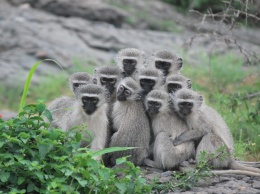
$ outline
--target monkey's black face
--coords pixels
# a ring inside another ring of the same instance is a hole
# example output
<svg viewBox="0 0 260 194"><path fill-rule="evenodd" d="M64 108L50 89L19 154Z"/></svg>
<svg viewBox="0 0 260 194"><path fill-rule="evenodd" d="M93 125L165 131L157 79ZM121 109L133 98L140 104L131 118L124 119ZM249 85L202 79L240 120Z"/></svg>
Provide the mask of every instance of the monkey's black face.
<svg viewBox="0 0 260 194"><path fill-rule="evenodd" d="M132 94L130 90L126 88L122 85L120 85L117 91L117 95L116 93L117 99L119 101L125 101L128 99L126 98L132 95L130 94Z"/></svg>
<svg viewBox="0 0 260 194"><path fill-rule="evenodd" d="M97 104L99 101L100 100L96 97L92 97L84 96L83 98L82 96L83 109L86 114L89 115L93 114L97 108Z"/></svg>
<svg viewBox="0 0 260 194"><path fill-rule="evenodd" d="M155 80L149 79L140 79L140 86L141 86L143 90L145 95L149 93L153 88L155 84Z"/></svg>
<svg viewBox="0 0 260 194"><path fill-rule="evenodd" d="M101 77L100 80L102 86L106 87L106 88L109 92L111 94L113 93L115 88L116 78L111 78Z"/></svg>
<svg viewBox="0 0 260 194"><path fill-rule="evenodd" d="M185 101L183 102L178 103L178 105L180 109L179 111L180 115L184 116L184 117L189 115L190 114L191 114L193 106L193 104L194 103Z"/></svg>
<svg viewBox="0 0 260 194"><path fill-rule="evenodd" d="M178 90L182 88L183 87L179 84L175 83L169 83L167 87L168 87L168 93L174 93Z"/></svg>
<svg viewBox="0 0 260 194"><path fill-rule="evenodd" d="M154 116L159 113L159 110L161 106L161 103L157 101L148 101L147 106L148 106L147 109L148 107L147 111L150 116Z"/></svg>
<svg viewBox="0 0 260 194"><path fill-rule="evenodd" d="M127 76L131 76L135 70L136 69L137 61L138 60L132 59L123 59L123 68L126 75Z"/></svg>
<svg viewBox="0 0 260 194"><path fill-rule="evenodd" d="M169 70L171 66L171 63L166 61L155 61L155 67L163 72L164 76L167 76L169 74Z"/></svg>
<svg viewBox="0 0 260 194"><path fill-rule="evenodd" d="M79 89L79 86L84 85L86 84L83 83L73 83L73 91L75 92L78 87Z"/></svg>

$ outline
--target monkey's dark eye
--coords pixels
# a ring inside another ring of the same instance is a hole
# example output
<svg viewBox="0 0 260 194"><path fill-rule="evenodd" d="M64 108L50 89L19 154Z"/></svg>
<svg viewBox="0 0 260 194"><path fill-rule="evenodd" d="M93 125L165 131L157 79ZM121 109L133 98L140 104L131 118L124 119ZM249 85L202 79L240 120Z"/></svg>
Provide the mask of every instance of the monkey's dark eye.
<svg viewBox="0 0 260 194"><path fill-rule="evenodd" d="M129 90L125 90L124 93L126 96L130 96L131 95L131 91Z"/></svg>
<svg viewBox="0 0 260 194"><path fill-rule="evenodd" d="M187 107L192 107L193 105L193 103L189 102L187 102Z"/></svg>
<svg viewBox="0 0 260 194"><path fill-rule="evenodd" d="M116 79L112 78L111 80L110 78L110 83L113 84L116 82Z"/></svg>
<svg viewBox="0 0 260 194"><path fill-rule="evenodd" d="M155 106L156 108L160 108L161 107L161 103L157 102L156 101Z"/></svg>
<svg viewBox="0 0 260 194"><path fill-rule="evenodd" d="M73 83L73 87L76 88L80 86L80 84L78 83Z"/></svg>
<svg viewBox="0 0 260 194"><path fill-rule="evenodd" d="M106 83L107 79L103 77L100 78L101 83Z"/></svg>
<svg viewBox="0 0 260 194"><path fill-rule="evenodd" d="M169 62L163 61L162 64L165 68L169 68L171 65L171 63Z"/></svg>
<svg viewBox="0 0 260 194"><path fill-rule="evenodd" d="M180 85L178 83L176 87L179 89L181 89L183 87Z"/></svg>
<svg viewBox="0 0 260 194"><path fill-rule="evenodd" d="M137 63L138 62L134 59L123 59L123 64L126 65L136 65Z"/></svg>
<svg viewBox="0 0 260 194"><path fill-rule="evenodd" d="M92 101L94 102L92 103L97 103L98 102L98 98L94 97Z"/></svg>
<svg viewBox="0 0 260 194"><path fill-rule="evenodd" d="M122 92L124 90L124 86L122 85L120 85L118 89L118 92Z"/></svg>

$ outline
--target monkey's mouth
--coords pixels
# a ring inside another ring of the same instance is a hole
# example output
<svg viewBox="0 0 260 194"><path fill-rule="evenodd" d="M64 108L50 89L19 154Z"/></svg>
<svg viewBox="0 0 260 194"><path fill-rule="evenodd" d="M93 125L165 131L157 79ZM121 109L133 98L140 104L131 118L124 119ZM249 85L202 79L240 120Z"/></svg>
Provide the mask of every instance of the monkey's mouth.
<svg viewBox="0 0 260 194"><path fill-rule="evenodd" d="M118 97L117 95L117 100L120 101L126 101L127 100L126 97L119 95Z"/></svg>
<svg viewBox="0 0 260 194"><path fill-rule="evenodd" d="M191 114L191 110L183 109L185 110L180 111L181 115L185 116L183 117L190 115Z"/></svg>
<svg viewBox="0 0 260 194"><path fill-rule="evenodd" d="M90 115L94 113L94 111L92 110L85 110L84 108L84 112L88 115Z"/></svg>

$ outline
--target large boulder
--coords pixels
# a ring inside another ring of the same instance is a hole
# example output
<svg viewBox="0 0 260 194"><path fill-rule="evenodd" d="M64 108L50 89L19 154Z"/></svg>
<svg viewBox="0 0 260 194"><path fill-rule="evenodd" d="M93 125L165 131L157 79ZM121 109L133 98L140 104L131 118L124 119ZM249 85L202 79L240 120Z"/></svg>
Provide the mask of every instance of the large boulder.
<svg viewBox="0 0 260 194"><path fill-rule="evenodd" d="M11 4L18 6L27 3L33 7L39 9L47 11L52 13L56 15L68 17L80 17L89 20L106 22L112 24L116 26L121 26L126 16L126 12L102 2L101 0L72 0L74 1L66 0L54 0L56 1L50 0L10 0Z"/></svg>

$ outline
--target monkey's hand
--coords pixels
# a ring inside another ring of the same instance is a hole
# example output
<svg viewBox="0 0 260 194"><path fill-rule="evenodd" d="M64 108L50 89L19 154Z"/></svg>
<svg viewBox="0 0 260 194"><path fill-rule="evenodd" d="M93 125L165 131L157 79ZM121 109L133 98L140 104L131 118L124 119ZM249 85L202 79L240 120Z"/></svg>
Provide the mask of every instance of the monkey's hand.
<svg viewBox="0 0 260 194"><path fill-rule="evenodd" d="M182 142L179 137L173 138L171 136L171 141L172 141L174 146L180 145Z"/></svg>

